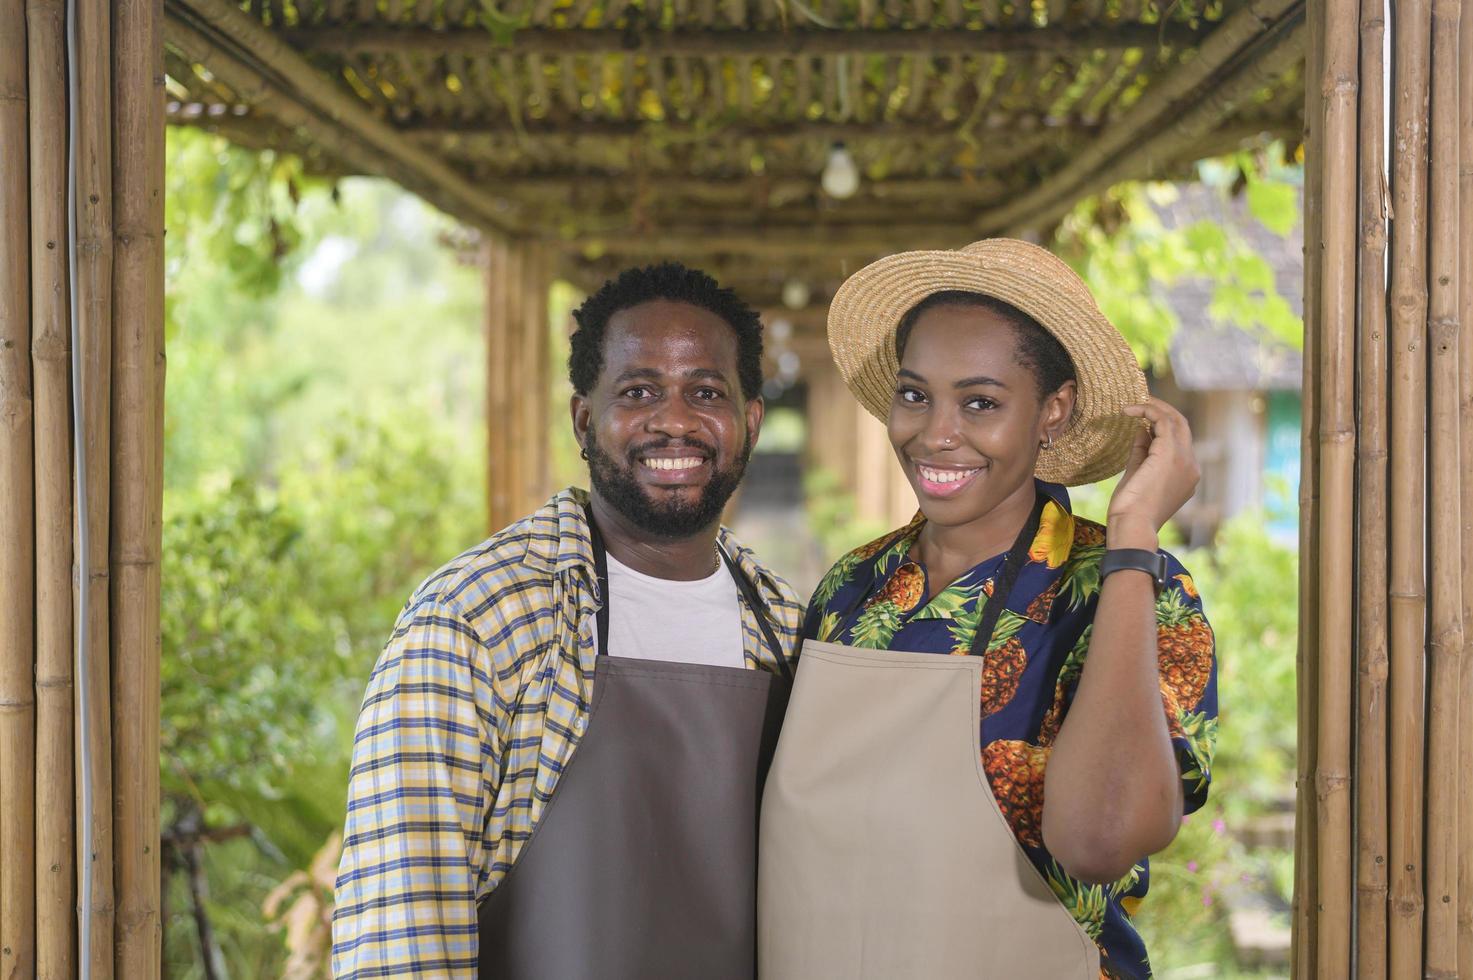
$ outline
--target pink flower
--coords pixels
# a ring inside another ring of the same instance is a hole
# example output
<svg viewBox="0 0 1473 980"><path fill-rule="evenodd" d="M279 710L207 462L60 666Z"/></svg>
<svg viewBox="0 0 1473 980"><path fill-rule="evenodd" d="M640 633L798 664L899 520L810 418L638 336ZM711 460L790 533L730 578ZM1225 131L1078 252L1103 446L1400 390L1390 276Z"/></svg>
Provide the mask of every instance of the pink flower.
<svg viewBox="0 0 1473 980"><path fill-rule="evenodd" d="M1219 835L1225 832L1226 827L1225 822L1222 818L1218 818L1213 821L1212 827L1214 832Z"/></svg>
<svg viewBox="0 0 1473 980"><path fill-rule="evenodd" d="M1195 874L1198 870L1198 863L1194 860L1188 862L1186 866L1188 871Z"/></svg>
<svg viewBox="0 0 1473 980"><path fill-rule="evenodd" d="M1205 908L1211 908L1214 902L1214 899L1210 892L1204 892L1202 896L1202 903Z"/></svg>

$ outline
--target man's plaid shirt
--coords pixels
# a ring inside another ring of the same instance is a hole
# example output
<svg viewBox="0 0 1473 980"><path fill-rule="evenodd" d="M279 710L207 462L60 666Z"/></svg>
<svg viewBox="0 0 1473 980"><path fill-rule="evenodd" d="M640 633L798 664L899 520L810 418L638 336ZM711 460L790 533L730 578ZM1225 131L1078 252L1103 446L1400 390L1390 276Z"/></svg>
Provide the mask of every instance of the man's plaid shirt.
<svg viewBox="0 0 1473 980"><path fill-rule="evenodd" d="M586 514L587 493L569 488L526 518L458 557L430 577L408 601L369 681L355 736L333 928L333 973L338 977L474 976L478 951L476 902L496 887L517 858L547 804L588 722L595 662L595 613L599 602ZM789 586L765 568L723 528L719 540L768 606L765 613L790 659L794 656L803 609ZM747 667L777 670L753 609L740 600Z"/></svg>

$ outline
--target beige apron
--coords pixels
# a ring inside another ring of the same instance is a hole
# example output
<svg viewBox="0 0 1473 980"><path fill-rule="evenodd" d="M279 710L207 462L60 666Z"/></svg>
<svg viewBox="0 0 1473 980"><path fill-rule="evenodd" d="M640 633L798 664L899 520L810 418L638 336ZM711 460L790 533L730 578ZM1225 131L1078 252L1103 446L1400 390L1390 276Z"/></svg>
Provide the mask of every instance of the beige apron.
<svg viewBox="0 0 1473 980"><path fill-rule="evenodd" d="M873 980L991 978L1002 980L1099 979L1099 949L1061 904L1018 843L992 795L980 753L982 657L870 650L807 640L763 797L759 849L758 969L761 980Z"/></svg>

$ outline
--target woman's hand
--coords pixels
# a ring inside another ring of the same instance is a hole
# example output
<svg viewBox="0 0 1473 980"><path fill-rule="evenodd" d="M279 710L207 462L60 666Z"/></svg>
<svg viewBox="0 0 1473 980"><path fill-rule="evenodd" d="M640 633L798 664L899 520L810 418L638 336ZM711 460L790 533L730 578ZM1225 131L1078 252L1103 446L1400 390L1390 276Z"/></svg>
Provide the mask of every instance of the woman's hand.
<svg viewBox="0 0 1473 980"><path fill-rule="evenodd" d="M1180 412L1160 399L1150 398L1146 404L1124 407L1124 414L1149 421L1138 432L1123 475L1114 492L1109 506L1107 528L1111 531L1147 533L1154 536L1194 493L1200 477L1200 470L1194 454L1189 425Z"/></svg>

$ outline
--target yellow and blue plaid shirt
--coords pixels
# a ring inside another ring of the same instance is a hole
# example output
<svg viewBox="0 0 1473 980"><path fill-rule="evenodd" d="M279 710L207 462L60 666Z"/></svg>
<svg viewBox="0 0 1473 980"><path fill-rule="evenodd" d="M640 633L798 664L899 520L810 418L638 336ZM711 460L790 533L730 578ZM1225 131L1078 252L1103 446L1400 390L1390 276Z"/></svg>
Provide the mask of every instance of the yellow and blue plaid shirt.
<svg viewBox="0 0 1473 980"><path fill-rule="evenodd" d="M568 488L535 512L450 562L422 584L406 605L370 678L355 735L333 927L333 974L339 977L474 976L478 952L476 902L495 889L528 841L588 723L596 656L595 613L600 604L586 514L587 493ZM768 608L756 611L740 599L746 666L777 671L757 618L766 615L789 658L794 657L803 610L790 586L764 567L723 528L719 540Z"/></svg>

